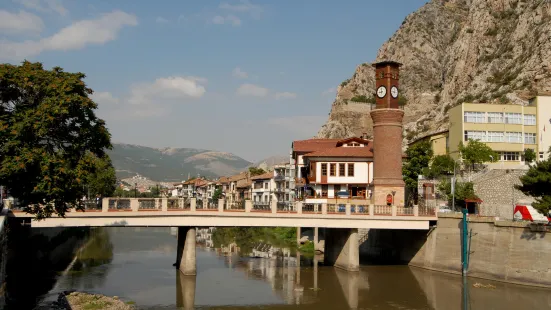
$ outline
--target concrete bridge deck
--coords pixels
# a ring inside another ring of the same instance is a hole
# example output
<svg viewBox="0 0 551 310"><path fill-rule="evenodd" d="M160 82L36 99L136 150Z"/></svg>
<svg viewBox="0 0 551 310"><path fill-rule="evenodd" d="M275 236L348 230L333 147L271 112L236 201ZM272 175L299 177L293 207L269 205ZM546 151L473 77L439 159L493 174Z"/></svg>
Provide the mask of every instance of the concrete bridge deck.
<svg viewBox="0 0 551 310"><path fill-rule="evenodd" d="M245 201L242 208L229 208L222 199L215 205L207 205L203 206L193 198L186 201L182 199L104 198L101 209L88 209L84 212L73 210L65 214L65 218L56 216L39 221L31 220L31 227L75 227L90 226L94 227L109 226L155 226L222 227L226 226L259 227L312 227L337 228L405 229L425 230L429 229L429 222L437 220L437 209L431 208L424 209L417 206L410 208L391 206L360 205L348 203L344 205L320 204L313 205L297 202L289 208L279 209L276 203L272 203L268 208L256 209L252 201ZM10 215L15 217L32 219L33 215L13 209Z"/></svg>

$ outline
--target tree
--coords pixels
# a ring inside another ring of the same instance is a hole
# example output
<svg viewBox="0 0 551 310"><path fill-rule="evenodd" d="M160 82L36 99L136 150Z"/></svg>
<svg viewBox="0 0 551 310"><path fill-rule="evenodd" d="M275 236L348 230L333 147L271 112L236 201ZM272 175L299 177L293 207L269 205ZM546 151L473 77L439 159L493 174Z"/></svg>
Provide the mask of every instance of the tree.
<svg viewBox="0 0 551 310"><path fill-rule="evenodd" d="M414 193L414 197L417 197L418 191L418 176L422 174L424 168L428 167L433 154L433 150L429 141L423 141L408 148L406 151L407 158L405 163L403 165L403 177L407 187Z"/></svg>
<svg viewBox="0 0 551 310"><path fill-rule="evenodd" d="M97 118L94 112L98 105L88 97L94 92L84 84L84 73L69 73L58 67L46 71L40 63L32 63L25 61L19 66L4 64L0 65L0 184L6 186L25 208L27 212L34 214L38 219L49 217L54 213L63 216L68 209L74 207L83 210L81 198L86 192L86 183L90 175L96 171L98 161L93 158L105 158L105 149L111 148L110 135L103 120Z"/></svg>
<svg viewBox="0 0 551 310"><path fill-rule="evenodd" d="M481 164L487 162L496 162L499 157L498 153L492 150L489 146L484 143L477 140L469 139L466 147L461 141L459 144L459 150L464 161L466 165L470 166L473 171L476 164Z"/></svg>
<svg viewBox="0 0 551 310"><path fill-rule="evenodd" d="M524 176L520 177L521 185L515 187L525 194L534 197L536 201L531 205L542 214L547 215L551 209L551 157L544 161L540 161L535 164L530 166L530 168Z"/></svg>
<svg viewBox="0 0 551 310"><path fill-rule="evenodd" d="M115 191L116 185L116 177L115 170L113 166L109 157L105 155L101 158L98 157L88 152L86 156L91 156L93 161L96 163L93 165L94 169L88 176L87 181L88 191L90 195L89 199L99 194L100 196L104 197L108 197L112 196Z"/></svg>
<svg viewBox="0 0 551 310"><path fill-rule="evenodd" d="M432 160L429 168L424 170L423 174L429 178L434 178L438 177L442 175L448 175L453 174L454 170L454 166L458 163L450 156L446 154L447 155L441 155L435 156Z"/></svg>
<svg viewBox="0 0 551 310"><path fill-rule="evenodd" d="M212 198L213 201L217 201L222 198L222 189L220 188L216 188L214 192Z"/></svg>
<svg viewBox="0 0 551 310"><path fill-rule="evenodd" d="M151 196L154 198L156 198L160 196L160 190L158 185L154 186L149 188Z"/></svg>
<svg viewBox="0 0 551 310"><path fill-rule="evenodd" d="M260 175L266 173L266 171L261 168L253 167L249 167L249 172L251 176L252 176Z"/></svg>
<svg viewBox="0 0 551 310"><path fill-rule="evenodd" d="M457 207L466 208L466 200L471 199L478 199L478 197L474 191L474 186L472 182L456 182L455 187L455 206ZM449 205L451 206L453 197L451 189L451 182L448 180L444 180L439 184L438 189L447 196Z"/></svg>
<svg viewBox="0 0 551 310"><path fill-rule="evenodd" d="M524 157L524 161L529 164L535 161L537 156L535 151L532 149L525 149L523 156Z"/></svg>

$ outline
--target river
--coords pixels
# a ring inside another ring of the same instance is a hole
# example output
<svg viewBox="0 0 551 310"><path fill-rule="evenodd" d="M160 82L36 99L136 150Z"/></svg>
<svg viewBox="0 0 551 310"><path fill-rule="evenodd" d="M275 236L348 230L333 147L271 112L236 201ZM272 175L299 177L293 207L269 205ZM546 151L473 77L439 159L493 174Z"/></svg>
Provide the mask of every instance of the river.
<svg viewBox="0 0 551 310"><path fill-rule="evenodd" d="M320 264L315 266L316 259L302 257L299 261L294 257L274 259L262 258L243 258L236 255L225 256L212 249L199 246L197 250L197 277L184 277L172 266L176 257L176 239L169 228L103 228L100 235L93 235L86 247L66 271L62 273L48 293L38 297L40 309L47 309L49 304L64 290L75 290L121 297L123 301L135 302L139 309L190 309L192 304L197 309L451 309L551 309L551 290L502 283L469 278L465 286L461 277L403 266L364 266L359 273L350 273Z"/></svg>

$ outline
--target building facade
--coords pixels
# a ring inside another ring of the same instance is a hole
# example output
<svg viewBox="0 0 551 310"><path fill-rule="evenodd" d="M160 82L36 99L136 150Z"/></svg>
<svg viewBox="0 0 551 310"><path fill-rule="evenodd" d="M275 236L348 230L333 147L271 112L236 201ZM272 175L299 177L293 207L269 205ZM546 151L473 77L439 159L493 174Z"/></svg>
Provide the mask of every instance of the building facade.
<svg viewBox="0 0 551 310"><path fill-rule="evenodd" d="M526 149L533 149L538 155L538 159L547 159L547 151L551 143L551 134L546 132L551 128L551 105L548 101L550 97L535 97L527 106L508 104L482 104L464 103L451 109L449 113L450 120L449 139L449 153L455 160L460 157L458 149L461 142L465 144L471 139L482 141L499 154L498 160L501 165L512 166L524 164L523 154Z"/></svg>
<svg viewBox="0 0 551 310"><path fill-rule="evenodd" d="M415 140L409 143L408 147L414 146L422 142L428 141L430 144L433 151L433 156L438 156L445 155L449 153L449 130L444 130L426 135Z"/></svg>

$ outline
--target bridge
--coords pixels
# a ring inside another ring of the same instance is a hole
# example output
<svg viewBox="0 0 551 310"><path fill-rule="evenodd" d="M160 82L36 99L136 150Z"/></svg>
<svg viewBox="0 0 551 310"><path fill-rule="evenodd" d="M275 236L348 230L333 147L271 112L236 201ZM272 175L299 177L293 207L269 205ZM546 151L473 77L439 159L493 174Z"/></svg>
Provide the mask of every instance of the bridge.
<svg viewBox="0 0 551 310"><path fill-rule="evenodd" d="M247 199L241 203L229 205L223 198L216 203L204 203L195 199L145 198L103 198L101 206L87 204L84 211L70 210L62 217L56 216L38 221L33 219L33 215L16 208L11 208L10 216L18 218L34 227L101 227L105 226L178 227L178 256L175 265L186 275L195 275L196 271L195 257L196 227L303 227L328 228L325 241L324 262L351 271L359 271L358 228L376 229L429 230L430 222L437 220L438 208L413 206L409 207L370 204L367 200L340 199L331 203L322 203L310 204L298 201L291 205L279 206L275 201L269 204L253 202Z"/></svg>

